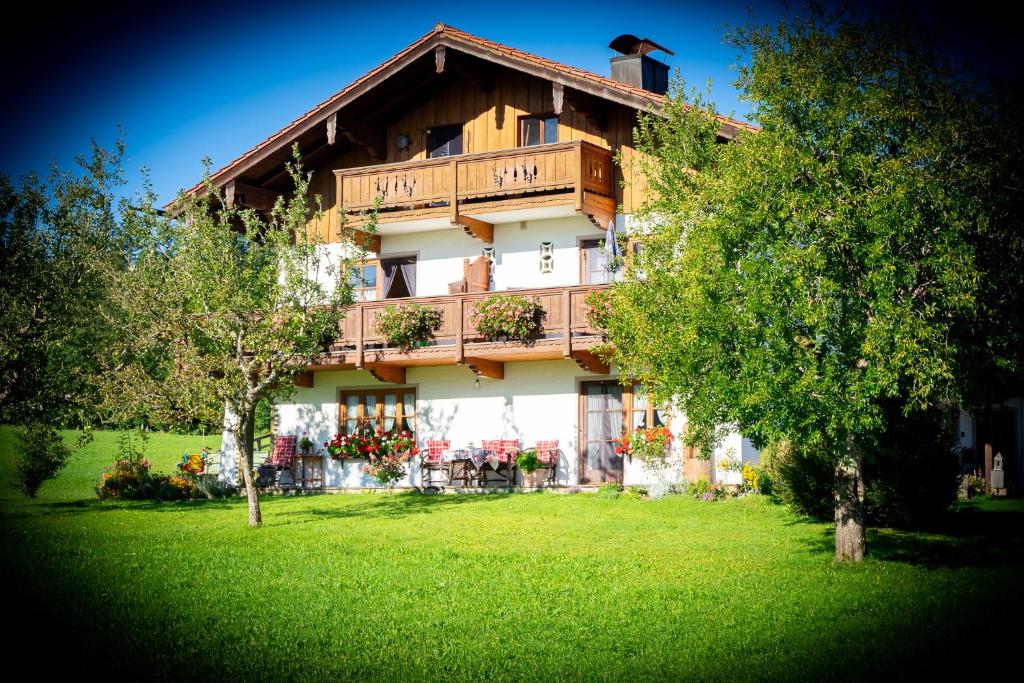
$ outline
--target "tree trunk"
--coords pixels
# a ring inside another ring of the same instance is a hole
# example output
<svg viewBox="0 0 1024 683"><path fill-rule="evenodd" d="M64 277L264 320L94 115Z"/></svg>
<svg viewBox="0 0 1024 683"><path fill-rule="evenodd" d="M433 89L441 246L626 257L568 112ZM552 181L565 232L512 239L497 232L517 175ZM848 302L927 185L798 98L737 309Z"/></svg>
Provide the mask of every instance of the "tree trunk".
<svg viewBox="0 0 1024 683"><path fill-rule="evenodd" d="M866 540L863 514L864 486L862 471L862 454L853 436L847 436L846 452L837 464L835 472L835 520L836 524L835 539L835 561L861 562L866 554Z"/></svg>
<svg viewBox="0 0 1024 683"><path fill-rule="evenodd" d="M241 421L240 436L238 445L242 458L242 476L248 501L249 523L250 528L261 526L262 519L258 496L253 477L253 459L254 437L255 407L251 406L246 411L244 415L238 416Z"/></svg>

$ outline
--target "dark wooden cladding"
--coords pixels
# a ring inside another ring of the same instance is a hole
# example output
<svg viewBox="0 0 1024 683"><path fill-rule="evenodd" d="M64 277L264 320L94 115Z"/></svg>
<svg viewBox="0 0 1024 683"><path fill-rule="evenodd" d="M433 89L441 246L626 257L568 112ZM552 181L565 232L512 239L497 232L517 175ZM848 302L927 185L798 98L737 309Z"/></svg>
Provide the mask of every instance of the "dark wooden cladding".
<svg viewBox="0 0 1024 683"><path fill-rule="evenodd" d="M350 308L343 322L341 337L335 342L336 347L360 351L368 347L387 348L386 341L376 328L376 317L384 310L392 306L414 303L442 311L442 326L435 336L435 345L448 345L454 351L461 345L482 341L472 320L475 303L495 294L524 297L538 302L546 312L543 327L543 335L562 338L571 352L571 336L601 335L600 330L593 329L586 320L583 307L585 297L592 291L609 288L609 285L581 285L577 286L463 294L432 297L418 297L358 303Z"/></svg>
<svg viewBox="0 0 1024 683"><path fill-rule="evenodd" d="M463 212L470 211L473 202L525 196L538 197L565 193L565 203L572 203L574 193L580 196L584 192L612 201L614 196L612 152L584 141L576 141L433 159L420 160L337 170L337 206L339 211L360 212L371 208L379 198L380 220L385 221L420 217L428 213L445 213L440 204L450 205L453 197ZM355 213L348 217L352 224L359 224L360 217ZM500 211L500 205L490 208Z"/></svg>

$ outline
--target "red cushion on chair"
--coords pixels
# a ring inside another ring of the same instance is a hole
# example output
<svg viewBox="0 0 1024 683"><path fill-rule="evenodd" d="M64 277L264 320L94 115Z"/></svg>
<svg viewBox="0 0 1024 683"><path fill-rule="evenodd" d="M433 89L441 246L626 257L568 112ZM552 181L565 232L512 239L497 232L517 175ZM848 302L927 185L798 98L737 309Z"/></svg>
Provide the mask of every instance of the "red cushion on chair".
<svg viewBox="0 0 1024 683"><path fill-rule="evenodd" d="M519 451L519 439L504 439L500 441L499 454L499 461L504 462L513 458Z"/></svg>
<svg viewBox="0 0 1024 683"><path fill-rule="evenodd" d="M450 448L450 442L447 440L427 440L427 451L426 462L440 462L442 456L442 452Z"/></svg>
<svg viewBox="0 0 1024 683"><path fill-rule="evenodd" d="M501 450L501 440L483 440L481 443L483 449L492 452L496 454L500 454Z"/></svg>
<svg viewBox="0 0 1024 683"><path fill-rule="evenodd" d="M547 465L557 463L558 453L558 440L552 440L550 441L538 441L536 444L537 456L540 463Z"/></svg>
<svg viewBox="0 0 1024 683"><path fill-rule="evenodd" d="M271 458L271 463L275 466L291 467L291 462L295 455L297 440L297 435L292 435L288 436L279 436L275 438L274 447Z"/></svg>

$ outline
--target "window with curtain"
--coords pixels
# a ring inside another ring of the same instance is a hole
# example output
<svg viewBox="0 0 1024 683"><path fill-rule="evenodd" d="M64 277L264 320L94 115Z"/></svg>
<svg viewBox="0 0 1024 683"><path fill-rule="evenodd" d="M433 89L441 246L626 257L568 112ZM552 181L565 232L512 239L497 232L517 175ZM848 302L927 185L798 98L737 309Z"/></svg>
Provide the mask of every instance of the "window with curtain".
<svg viewBox="0 0 1024 683"><path fill-rule="evenodd" d="M399 389L343 391L339 401L339 430L349 435L364 430L375 430L379 428L386 432L401 431L415 432L416 418L416 397L415 390L411 388L397 388Z"/></svg>
<svg viewBox="0 0 1024 683"><path fill-rule="evenodd" d="M633 430L667 426L669 419L667 410L663 407L653 406L648 399L644 387L639 384L632 384L628 410L631 416L630 425Z"/></svg>
<svg viewBox="0 0 1024 683"><path fill-rule="evenodd" d="M533 146L543 144L552 144L558 142L558 117L553 115L543 116L525 116L520 119L520 146Z"/></svg>
<svg viewBox="0 0 1024 683"><path fill-rule="evenodd" d="M378 299L378 263L375 259L374 261L368 261L360 265L350 268L349 275L349 281L353 288L353 293L355 301L373 301Z"/></svg>

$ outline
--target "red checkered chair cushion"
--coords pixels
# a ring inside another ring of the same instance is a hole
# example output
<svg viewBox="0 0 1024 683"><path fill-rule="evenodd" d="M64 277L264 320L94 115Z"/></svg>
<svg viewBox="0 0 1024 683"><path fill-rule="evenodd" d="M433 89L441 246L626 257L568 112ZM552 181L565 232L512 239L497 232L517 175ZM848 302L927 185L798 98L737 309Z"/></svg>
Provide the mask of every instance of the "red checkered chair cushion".
<svg viewBox="0 0 1024 683"><path fill-rule="evenodd" d="M442 452L450 448L450 442L447 440L428 440L425 461L432 463L439 463L441 460Z"/></svg>
<svg viewBox="0 0 1024 683"><path fill-rule="evenodd" d="M483 449L494 453L499 456L501 452L501 440L484 440L480 443Z"/></svg>
<svg viewBox="0 0 1024 683"><path fill-rule="evenodd" d="M271 463L275 466L290 467L296 451L297 435L276 436L271 458Z"/></svg>
<svg viewBox="0 0 1024 683"><path fill-rule="evenodd" d="M499 461L504 462L509 461L517 455L519 451L519 439L502 439L500 443L499 452Z"/></svg>
<svg viewBox="0 0 1024 683"><path fill-rule="evenodd" d="M553 440L549 441L538 441L536 444L537 455L539 462L543 465L551 465L557 463L558 455L558 440Z"/></svg>

